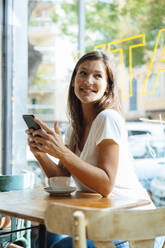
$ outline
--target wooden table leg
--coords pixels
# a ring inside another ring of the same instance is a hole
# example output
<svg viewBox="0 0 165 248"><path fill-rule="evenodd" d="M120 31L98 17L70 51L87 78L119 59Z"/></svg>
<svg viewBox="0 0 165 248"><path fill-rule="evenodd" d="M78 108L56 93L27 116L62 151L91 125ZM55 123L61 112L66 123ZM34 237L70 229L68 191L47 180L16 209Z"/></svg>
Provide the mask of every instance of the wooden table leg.
<svg viewBox="0 0 165 248"><path fill-rule="evenodd" d="M40 248L46 248L46 228L44 224L40 224L39 227L39 245L38 243L39 247Z"/></svg>

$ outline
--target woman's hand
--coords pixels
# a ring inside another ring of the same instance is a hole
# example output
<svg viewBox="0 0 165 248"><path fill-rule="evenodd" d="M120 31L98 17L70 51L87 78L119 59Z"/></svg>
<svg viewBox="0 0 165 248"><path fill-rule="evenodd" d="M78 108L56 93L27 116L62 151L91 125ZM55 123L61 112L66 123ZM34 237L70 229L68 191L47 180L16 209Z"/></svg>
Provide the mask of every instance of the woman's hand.
<svg viewBox="0 0 165 248"><path fill-rule="evenodd" d="M28 129L27 131L26 129L26 133L28 136L28 142L31 152L35 155L37 155L41 152L38 148L33 140L33 138L34 134L33 136L34 129Z"/></svg>
<svg viewBox="0 0 165 248"><path fill-rule="evenodd" d="M53 131L45 124L37 118L34 118L34 121L41 126L42 129L36 130L27 130L32 132L31 133L30 136L28 132L29 138L28 140L30 148L33 153L39 153L37 152L47 153L50 155L60 159L63 154L67 148L66 147L63 143L62 135L58 127L58 125L57 121L55 122L54 127L54 131Z"/></svg>

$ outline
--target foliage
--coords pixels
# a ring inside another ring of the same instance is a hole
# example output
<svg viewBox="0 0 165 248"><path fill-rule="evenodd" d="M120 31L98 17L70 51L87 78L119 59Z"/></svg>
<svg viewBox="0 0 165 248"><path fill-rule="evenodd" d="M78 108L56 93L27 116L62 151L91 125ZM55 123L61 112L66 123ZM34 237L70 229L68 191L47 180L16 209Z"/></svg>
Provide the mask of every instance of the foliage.
<svg viewBox="0 0 165 248"><path fill-rule="evenodd" d="M45 86L47 89L48 85L48 81L47 83L43 78L44 75L48 75L49 73L49 68L48 68L44 65L41 64L38 68L38 69L35 75L33 81L32 79L31 87L33 88L34 86L38 88L36 89L43 89Z"/></svg>
<svg viewBox="0 0 165 248"><path fill-rule="evenodd" d="M65 35L68 36L72 37L72 39L76 40L77 34L77 32L73 31L73 27L75 27L77 28L78 19L78 15L77 11L78 7L78 0L77 0L73 2L71 1L68 3L62 2L61 5L61 12L59 15L55 10L52 15L52 21L60 25L61 34L65 36Z"/></svg>
<svg viewBox="0 0 165 248"><path fill-rule="evenodd" d="M57 23L59 20L59 16L54 10L53 13L51 15L52 22Z"/></svg>
<svg viewBox="0 0 165 248"><path fill-rule="evenodd" d="M142 64L146 62L148 57L146 55L145 59L144 57L148 50L149 51L153 51L154 49L159 30L163 28L165 25L164 11L165 7L165 1L163 0L138 0L130 1L132 0L127 0L127 2L121 10L121 14L123 21L126 16L128 17L130 22L128 28L130 29L132 25L134 27L134 31L130 32L133 34L140 34L144 33L145 35L145 45L146 46L137 48L134 50L136 61L135 59L135 64Z"/></svg>
<svg viewBox="0 0 165 248"><path fill-rule="evenodd" d="M34 19L33 21L33 18L30 18L29 20L29 24L27 25L34 27L35 27L37 23Z"/></svg>
<svg viewBox="0 0 165 248"><path fill-rule="evenodd" d="M133 65L139 65L145 63L147 58L145 55L147 52L154 49L155 43L159 30L164 27L165 21L164 13L165 7L165 0L129 0L121 1L117 0L111 1L106 1L90 0L86 0L86 7L85 5L86 13L86 34L85 38L86 46L86 51L90 51L97 45L106 44L113 41L122 39L134 36L140 34L145 33L146 43L144 47L138 47L135 49L133 49L134 58ZM75 26L76 27L78 23L78 0L73 2L63 3L62 2L61 7L64 12L64 18L60 20L61 30L63 34L71 37L75 39L77 35L76 32L71 32L71 27ZM128 66L128 52L125 58L126 65ZM122 45L125 52L126 50L124 43Z"/></svg>

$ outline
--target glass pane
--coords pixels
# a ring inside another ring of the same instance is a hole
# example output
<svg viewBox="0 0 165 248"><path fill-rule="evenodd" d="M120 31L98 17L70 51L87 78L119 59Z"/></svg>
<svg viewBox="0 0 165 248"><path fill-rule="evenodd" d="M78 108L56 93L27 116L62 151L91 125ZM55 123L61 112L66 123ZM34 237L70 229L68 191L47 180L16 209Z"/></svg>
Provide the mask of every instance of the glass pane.
<svg viewBox="0 0 165 248"><path fill-rule="evenodd" d="M37 116L46 123L53 129L54 123L57 120L62 133L64 134L68 121L66 116L67 90L72 71L75 61L73 54L73 52L77 50L77 36L78 30L77 13L75 12L73 17L73 11L77 9L77 5L73 0L68 4L64 1L37 1L29 0L29 11L28 40L28 59L29 67L28 98L28 113L31 113ZM34 172L38 174L38 182L43 181L44 174L43 174L34 157L27 146L27 157L29 166ZM71 24L67 23L72 20Z"/></svg>

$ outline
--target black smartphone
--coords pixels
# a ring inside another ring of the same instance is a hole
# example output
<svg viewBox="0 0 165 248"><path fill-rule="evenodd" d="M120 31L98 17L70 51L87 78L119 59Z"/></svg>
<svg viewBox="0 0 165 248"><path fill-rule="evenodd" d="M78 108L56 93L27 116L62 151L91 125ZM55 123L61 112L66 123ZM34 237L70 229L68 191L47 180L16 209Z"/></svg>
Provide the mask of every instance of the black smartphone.
<svg viewBox="0 0 165 248"><path fill-rule="evenodd" d="M34 115L23 115L23 118L27 125L29 129L32 129L37 130L42 128L34 121Z"/></svg>

